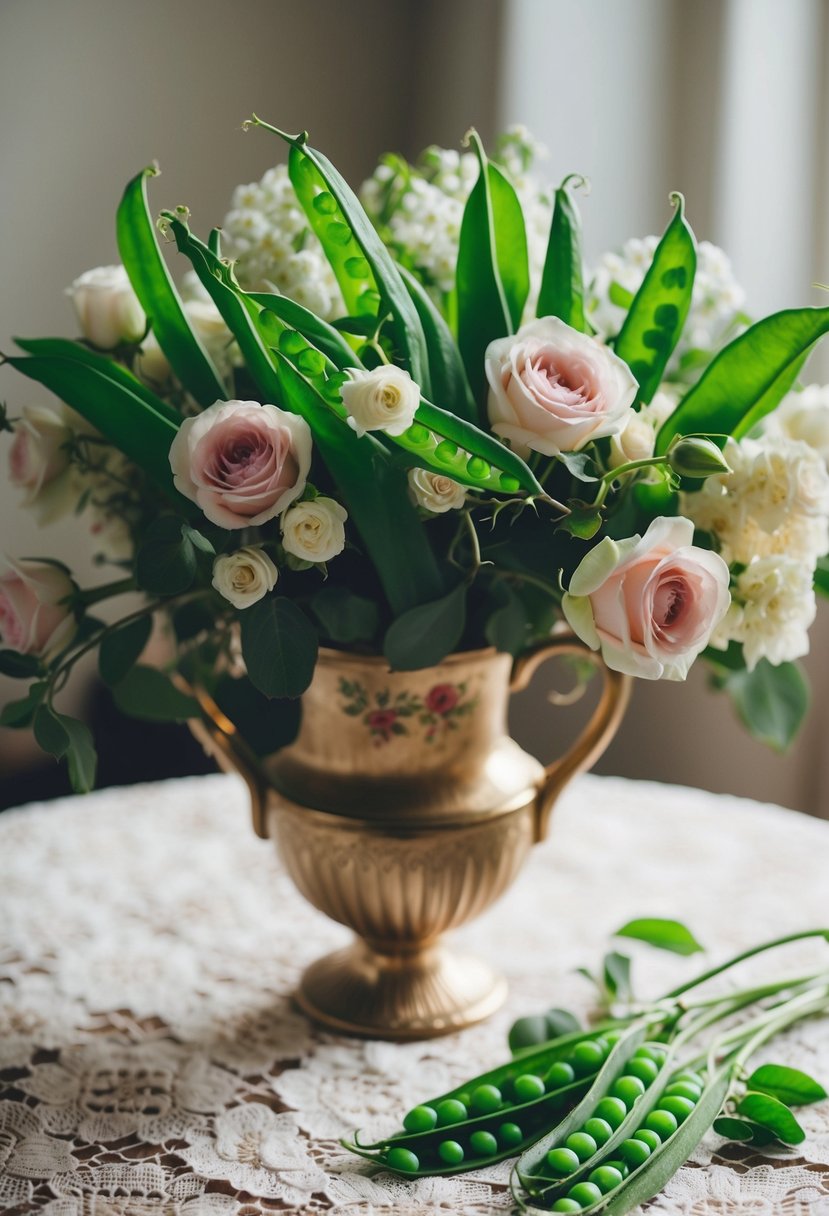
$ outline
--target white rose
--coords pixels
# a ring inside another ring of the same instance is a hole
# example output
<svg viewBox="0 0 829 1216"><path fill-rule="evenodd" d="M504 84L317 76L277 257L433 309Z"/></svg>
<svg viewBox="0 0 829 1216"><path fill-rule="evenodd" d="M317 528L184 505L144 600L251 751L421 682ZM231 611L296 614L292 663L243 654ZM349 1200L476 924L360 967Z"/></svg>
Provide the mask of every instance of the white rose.
<svg viewBox="0 0 829 1216"><path fill-rule="evenodd" d="M818 452L825 462L829 463L829 385L813 384L805 387L801 392L790 392L767 422L769 433L781 433L792 439L803 441Z"/></svg>
<svg viewBox="0 0 829 1216"><path fill-rule="evenodd" d="M653 457L656 433L653 427L639 414L632 412L627 422L619 433L611 437L609 467L615 468L632 461Z"/></svg>
<svg viewBox="0 0 829 1216"><path fill-rule="evenodd" d="M138 342L146 330L146 317L132 288L125 268L121 265L94 268L82 274L66 291L72 299L83 334L98 349L109 350L124 342Z"/></svg>
<svg viewBox="0 0 829 1216"><path fill-rule="evenodd" d="M166 356L160 346L154 334L150 332L142 341L140 350L136 358L134 370L140 379L152 387L161 388L166 385L172 374L172 368Z"/></svg>
<svg viewBox="0 0 829 1216"><path fill-rule="evenodd" d="M420 388L404 369L384 365L369 371L354 368L350 372L351 379L342 386L342 399L349 413L348 423L359 437L370 431L380 430L394 436L403 434L412 423L420 401Z"/></svg>
<svg viewBox="0 0 829 1216"><path fill-rule="evenodd" d="M339 554L345 546L345 522L348 517L346 510L334 500L324 497L318 497L313 500L301 502L291 507L282 518L283 546L288 553L301 560L318 563L325 562Z"/></svg>
<svg viewBox="0 0 829 1216"><path fill-rule="evenodd" d="M17 423L9 457L9 477L12 484L24 490L23 505L32 509L39 524L51 522L70 511L78 494L66 445L71 442L73 434L68 411L63 405L33 404L23 407L21 420Z"/></svg>
<svg viewBox="0 0 829 1216"><path fill-rule="evenodd" d="M231 554L217 556L214 560L212 586L237 609L245 609L260 600L274 588L278 577L277 567L260 547L243 547Z"/></svg>
<svg viewBox="0 0 829 1216"><path fill-rule="evenodd" d="M489 384L488 413L493 432L509 442L521 456L532 450L550 456L580 449L593 440L619 433L628 421L638 385L626 364L599 340L579 332L555 317L544 317L522 326L517 334L491 342L484 357Z"/></svg>
<svg viewBox="0 0 829 1216"><path fill-rule="evenodd" d="M447 476L419 468L413 468L408 473L409 486L417 505L434 513L442 513L462 508L466 498L466 488Z"/></svg>

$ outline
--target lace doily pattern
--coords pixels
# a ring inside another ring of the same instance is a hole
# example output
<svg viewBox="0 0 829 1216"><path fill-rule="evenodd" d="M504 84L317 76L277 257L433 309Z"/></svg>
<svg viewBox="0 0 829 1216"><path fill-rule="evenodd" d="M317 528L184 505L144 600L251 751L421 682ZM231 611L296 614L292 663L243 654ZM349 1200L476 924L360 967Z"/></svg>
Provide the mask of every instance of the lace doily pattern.
<svg viewBox="0 0 829 1216"><path fill-rule="evenodd" d="M409 1106L503 1060L510 1021L556 1004L586 1012L591 993L574 968L598 961L610 932L633 915L671 916L686 920L719 957L762 938L826 922L825 873L829 826L788 811L685 789L587 776L566 792L555 814L550 840L536 848L520 879L498 905L455 937L499 966L511 980L509 1005L486 1024L442 1040L402 1045L342 1039L313 1027L292 1008L290 994L304 965L349 936L300 900L270 846L253 836L244 786L233 777L217 776L98 793L9 812L0 817L0 1214L14 1216L262 1216L266 1213L433 1216L480 1216L509 1211L508 1163L456 1178L399 1180L348 1154L337 1141L358 1126L377 1133L393 1129ZM656 1216L829 1216L829 1103L804 1109L807 1142L796 1150L756 1155L711 1137L648 1210ZM829 1080L829 1032L814 1023L801 1025L773 1046L773 1056ZM643 996L679 984L697 964L635 948L638 987ZM796 969L815 957L805 945L772 965Z"/></svg>

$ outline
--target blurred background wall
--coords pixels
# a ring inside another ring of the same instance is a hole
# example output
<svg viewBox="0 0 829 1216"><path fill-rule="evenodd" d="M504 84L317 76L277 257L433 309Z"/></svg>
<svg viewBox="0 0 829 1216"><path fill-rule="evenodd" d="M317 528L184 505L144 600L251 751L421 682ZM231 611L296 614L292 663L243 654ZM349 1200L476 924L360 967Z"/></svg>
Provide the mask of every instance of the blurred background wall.
<svg viewBox="0 0 829 1216"><path fill-rule="evenodd" d="M549 178L576 170L590 177L594 189L583 203L587 260L633 236L661 231L669 217L668 192L681 188L696 235L727 247L754 313L821 300L810 285L829 279L829 72L829 0L447 0L306 0L176 0L4 0L0 6L0 266L0 349L9 350L11 334L74 334L72 312L61 290L86 268L115 261L114 212L123 184L143 165L158 158L164 174L152 189L157 207L188 203L200 228L222 221L234 185L260 177L282 150L262 133L241 134L241 121L254 109L289 129L307 128L353 181L368 174L379 153L394 148L413 158L427 142L454 146L473 122L487 139L507 123L522 121L550 148ZM822 742L829 711L829 615L824 609L813 632L813 652L807 661L816 700L804 736L787 757L774 756L746 738L724 700L708 695L699 669L686 687L638 684L631 713L600 769L740 793L829 816L829 761ZM89 564L83 527L71 519L40 533L3 481L0 485L0 552L61 556L87 586L101 577ZM515 704L514 730L525 745L548 757L571 714L546 709L549 674ZM0 730L0 765L7 801L64 788L53 770L26 777L37 755L23 736ZM144 746L114 734L110 777L155 775ZM26 381L0 372L0 396L14 409L36 396ZM809 379L829 379L829 360L812 361ZM0 699L18 694L6 681ZM76 702L90 690L75 684Z"/></svg>

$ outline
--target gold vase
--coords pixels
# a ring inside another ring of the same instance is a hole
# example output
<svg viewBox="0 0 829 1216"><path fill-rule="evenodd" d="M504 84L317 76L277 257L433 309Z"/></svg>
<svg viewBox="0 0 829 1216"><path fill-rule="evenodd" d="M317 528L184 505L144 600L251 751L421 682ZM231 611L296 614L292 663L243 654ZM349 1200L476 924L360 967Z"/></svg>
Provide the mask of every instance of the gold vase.
<svg viewBox="0 0 829 1216"><path fill-rule="evenodd" d="M628 701L630 680L610 670L573 636L559 635L515 661L493 650L454 654L432 669L392 673L384 659L322 649L311 686L302 698L302 722L297 740L265 761L255 760L211 698L199 693L205 717L191 726L224 768L240 772L250 788L255 832L273 839L297 888L318 910L355 931L356 942L313 963L304 973L295 999L312 1018L338 1031L399 1040L426 1038L457 1030L491 1014L505 998L506 982L482 961L448 949L441 935L482 912L511 885L532 844L545 838L552 806L569 779L595 762L614 735ZM543 661L562 654L591 658L604 678L601 699L584 732L564 756L546 769L508 737L506 721L509 692L524 688Z"/></svg>

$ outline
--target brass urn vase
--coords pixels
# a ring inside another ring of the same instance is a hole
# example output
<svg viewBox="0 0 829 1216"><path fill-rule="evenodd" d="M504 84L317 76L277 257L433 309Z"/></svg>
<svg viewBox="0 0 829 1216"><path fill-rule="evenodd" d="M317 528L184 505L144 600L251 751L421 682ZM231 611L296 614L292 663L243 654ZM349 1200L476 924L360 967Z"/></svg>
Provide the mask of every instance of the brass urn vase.
<svg viewBox="0 0 829 1216"><path fill-rule="evenodd" d="M436 667L410 672L391 672L385 658L322 649L311 685L303 697L301 725L296 741L262 762L253 758L218 708L202 694L205 718L191 726L224 767L241 773L250 788L255 831L274 840L290 876L306 899L328 916L354 930L356 942L309 965L295 998L312 1018L340 1032L400 1040L426 1038L457 1030L491 1014L504 1000L507 982L482 961L453 951L442 942L443 934L482 912L512 884L532 844L545 838L552 806L569 779L596 761L615 733L628 701L630 679L610 670L570 634L557 636L515 661L492 649L451 655ZM507 712L509 693L524 688L542 662L559 654L591 658L604 678L601 700L583 733L565 755L546 769L508 737Z"/></svg>

